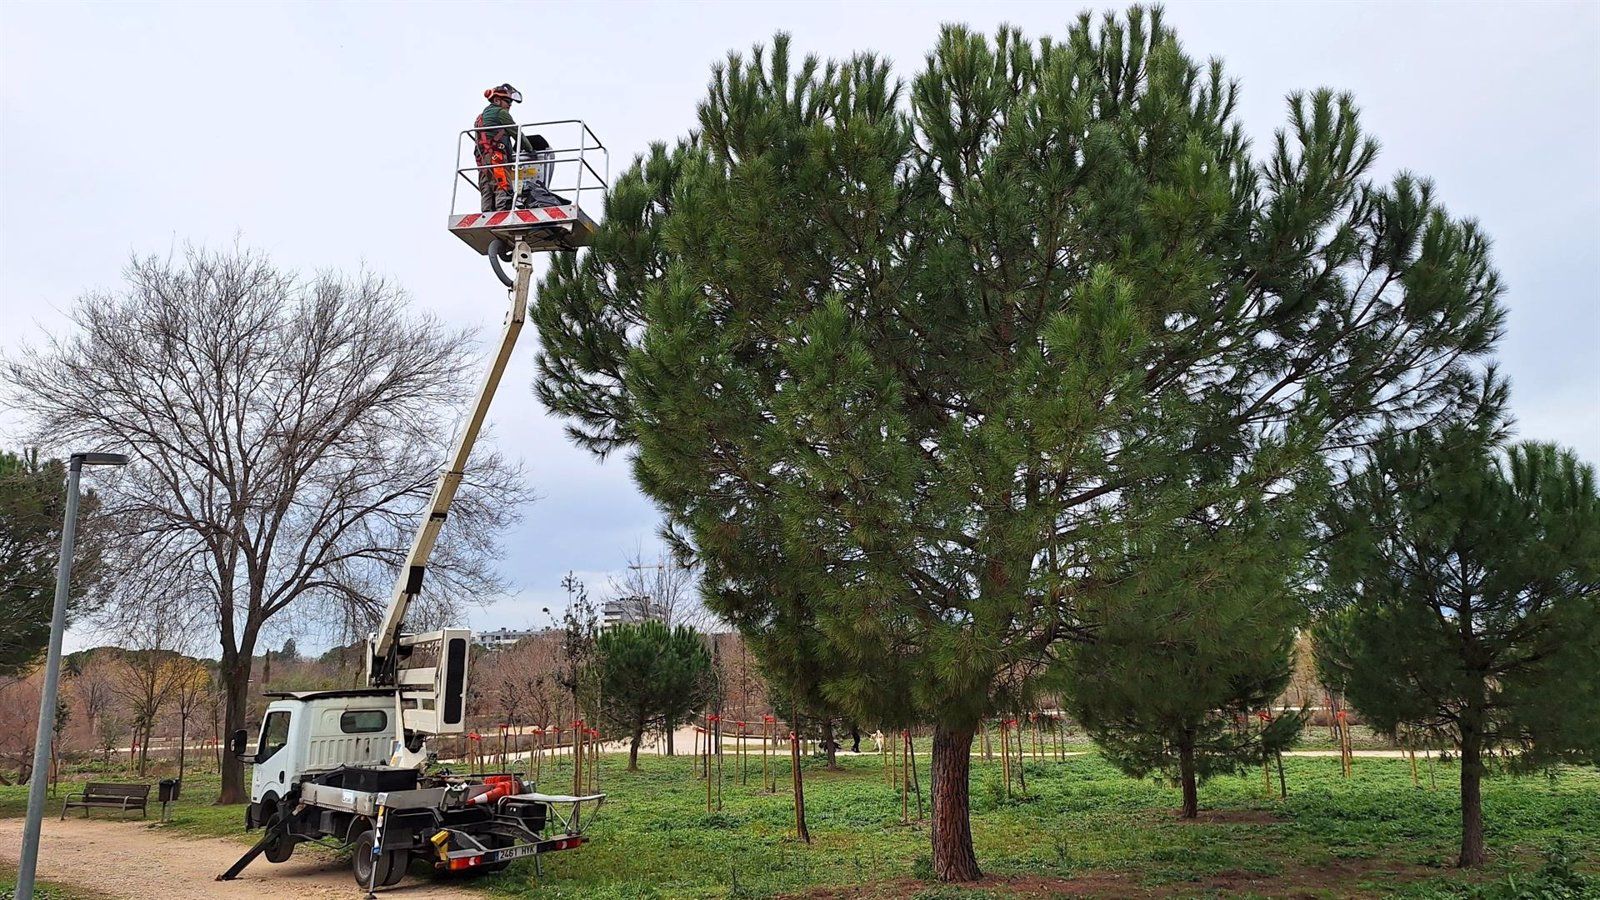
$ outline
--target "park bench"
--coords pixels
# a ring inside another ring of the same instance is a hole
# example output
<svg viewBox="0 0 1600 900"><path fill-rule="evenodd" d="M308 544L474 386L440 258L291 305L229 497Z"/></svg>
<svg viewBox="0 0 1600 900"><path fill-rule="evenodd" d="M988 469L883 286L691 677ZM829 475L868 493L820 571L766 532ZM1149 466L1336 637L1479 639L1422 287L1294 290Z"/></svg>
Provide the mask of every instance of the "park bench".
<svg viewBox="0 0 1600 900"><path fill-rule="evenodd" d="M147 815L146 808L151 788L150 784L112 783L88 783L82 791L69 793L65 799L61 816L64 820L67 811L73 808L84 808L86 818L91 807L108 808L124 811L139 809L142 817Z"/></svg>

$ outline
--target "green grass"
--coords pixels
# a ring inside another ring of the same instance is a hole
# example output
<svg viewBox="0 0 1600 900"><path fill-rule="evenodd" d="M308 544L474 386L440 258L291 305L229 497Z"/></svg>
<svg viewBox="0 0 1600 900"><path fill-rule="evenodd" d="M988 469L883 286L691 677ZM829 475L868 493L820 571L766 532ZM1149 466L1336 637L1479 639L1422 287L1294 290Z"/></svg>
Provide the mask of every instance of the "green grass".
<svg viewBox="0 0 1600 900"><path fill-rule="evenodd" d="M1177 821L1178 791L1171 785L1125 778L1096 755L1028 762L1029 797L1004 797L998 762L973 761L972 796L975 842L985 873L1002 878L972 893L911 882L929 866L926 827L899 825L899 799L884 781L877 756L842 757L843 771L831 772L809 760L805 778L813 844L794 841L786 781L775 796L760 793L759 756L748 787L737 784L732 755L726 758L722 811L706 813L704 783L693 779L691 760L644 757L642 772L627 774L622 757L607 757L601 787L610 797L589 831L591 844L546 858L542 881L525 861L504 874L472 882L493 896L601 898L764 896L865 885L868 893L968 898L1016 890L1093 887L1105 895L1167 894L1194 895L1484 897L1583 897L1546 889L1556 881L1538 875L1544 850L1565 839L1571 867L1591 872L1600 867L1600 770L1566 768L1558 776L1496 777L1485 784L1486 830L1494 863L1482 873L1460 873L1450 868L1459 838L1455 765L1435 762L1436 791L1423 767L1421 787L1413 787L1407 760L1358 758L1353 778L1341 778L1337 758L1286 758L1289 800L1266 796L1260 774L1220 778L1202 787L1205 822ZM192 775L166 829L197 835L225 835L245 843L240 806L210 806L218 785L214 775ZM19 816L26 808L26 788L0 786L0 816ZM561 768L543 787L562 792L569 769Z"/></svg>
<svg viewBox="0 0 1600 900"><path fill-rule="evenodd" d="M973 762L974 830L979 859L988 874L1015 879L1125 879L1107 884L1106 894L1125 893L1123 886L1162 893L1294 893L1301 896L1382 895L1398 890L1448 892L1482 878L1505 877L1537 867L1540 851L1565 836L1580 868L1600 868L1600 771L1567 769L1559 777L1493 778L1485 787L1488 841L1497 863L1485 874L1465 875L1449 868L1456 851L1458 816L1455 767L1437 763L1438 790L1412 786L1408 761L1358 758L1353 779L1341 778L1337 759L1286 759L1289 800L1266 797L1260 776L1219 778L1202 788L1202 804L1215 820L1189 824L1176 820L1177 790L1169 785L1126 779L1096 755L1028 764L1030 797L1005 799L997 763ZM641 773L627 774L618 760L609 763L602 787L610 796L583 849L547 858L542 885L534 882L531 865L522 864L484 885L500 895L593 897L762 896L909 878L927 869L926 827L899 825L899 800L883 781L876 757L844 758L842 773L807 764L807 800L813 844L794 842L788 794L762 795L755 776L748 787L725 784L722 812L705 812L704 784L692 780L689 760L650 757ZM882 886L885 894L906 892L902 883Z"/></svg>

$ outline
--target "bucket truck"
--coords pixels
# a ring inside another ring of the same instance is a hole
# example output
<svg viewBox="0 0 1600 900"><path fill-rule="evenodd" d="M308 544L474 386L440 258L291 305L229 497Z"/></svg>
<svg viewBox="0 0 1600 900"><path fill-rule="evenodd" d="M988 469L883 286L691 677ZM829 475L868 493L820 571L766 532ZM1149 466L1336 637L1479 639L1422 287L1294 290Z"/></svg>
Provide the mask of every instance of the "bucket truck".
<svg viewBox="0 0 1600 900"><path fill-rule="evenodd" d="M416 859L441 872L495 871L519 859L582 846L583 813L601 805L605 795L557 795L536 792L513 772L471 777L436 768L432 737L465 733L472 632L457 627L415 634L403 630L407 611L422 590L429 559L446 523L472 451L525 320L536 252L573 251L587 244L596 227L579 203L587 191L605 191L605 178L592 164L605 158L605 148L581 120L521 125L518 130L543 127L563 128L576 133L576 146L543 151L538 158L512 162L518 182L535 179L542 196L560 203L488 213L455 213L453 200L449 230L485 256L507 288L509 305L500 341L438 477L381 620L367 642L366 688L271 694L253 749L244 730L232 734L231 751L254 767L245 828L263 830L260 840L217 880L235 879L258 855L276 863L289 859L298 843L310 841L352 849L353 875L369 891L398 882ZM550 188L554 175L564 168L577 174L565 198ZM479 167L463 164L458 144L456 177L473 185ZM471 147L473 130L462 132L461 143ZM500 263L514 263L508 276Z"/></svg>

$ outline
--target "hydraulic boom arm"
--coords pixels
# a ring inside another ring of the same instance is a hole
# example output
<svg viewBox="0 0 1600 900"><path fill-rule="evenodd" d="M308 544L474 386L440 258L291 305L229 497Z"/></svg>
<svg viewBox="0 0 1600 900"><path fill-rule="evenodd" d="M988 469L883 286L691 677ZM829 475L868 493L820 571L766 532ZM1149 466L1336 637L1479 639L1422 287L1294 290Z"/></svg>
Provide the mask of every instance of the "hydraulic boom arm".
<svg viewBox="0 0 1600 900"><path fill-rule="evenodd" d="M508 292L510 303L499 345L437 481L378 629L370 638L368 680L373 687L398 685L397 665L404 619L409 606L420 591L428 562L465 473L467 463L526 317L527 299L531 284L533 252L526 242L519 240L514 251L515 277Z"/></svg>

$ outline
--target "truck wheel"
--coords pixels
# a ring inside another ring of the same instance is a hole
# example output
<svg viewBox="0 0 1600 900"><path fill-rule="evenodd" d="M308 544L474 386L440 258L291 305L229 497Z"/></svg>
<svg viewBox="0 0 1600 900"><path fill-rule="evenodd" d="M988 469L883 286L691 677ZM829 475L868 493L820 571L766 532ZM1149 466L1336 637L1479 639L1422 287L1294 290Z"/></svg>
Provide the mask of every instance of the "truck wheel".
<svg viewBox="0 0 1600 900"><path fill-rule="evenodd" d="M272 863L282 863L287 861L292 857L295 841L287 835L283 835L265 848L264 853L267 860Z"/></svg>
<svg viewBox="0 0 1600 900"><path fill-rule="evenodd" d="M392 878L391 867L395 856L394 852L385 852L375 857L372 852L374 835L370 828L361 832L352 845L352 870L356 883L363 888L371 884L384 885L393 883L387 879ZM373 866L377 867L374 880Z"/></svg>
<svg viewBox="0 0 1600 900"><path fill-rule="evenodd" d="M411 853L406 850L385 851L384 856L388 857L388 875L380 879L381 886L393 886L402 880L406 874L410 863Z"/></svg>
<svg viewBox="0 0 1600 900"><path fill-rule="evenodd" d="M267 834L271 835L276 832L276 838L266 846L263 852L267 860L272 863L283 863L290 859L293 852L295 841L288 833L282 821L282 812L281 807L275 807L270 813L264 828Z"/></svg>

